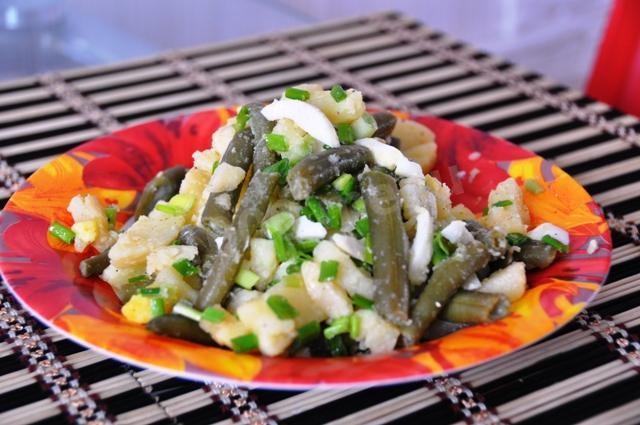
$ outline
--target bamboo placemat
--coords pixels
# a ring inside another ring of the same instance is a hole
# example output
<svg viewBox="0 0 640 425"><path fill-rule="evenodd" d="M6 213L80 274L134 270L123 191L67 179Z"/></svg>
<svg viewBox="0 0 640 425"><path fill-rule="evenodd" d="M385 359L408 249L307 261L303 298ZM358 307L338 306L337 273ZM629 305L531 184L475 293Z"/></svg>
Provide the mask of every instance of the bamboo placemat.
<svg viewBox="0 0 640 425"><path fill-rule="evenodd" d="M80 69L0 83L0 195L3 204L23 179L53 157L81 143L124 126L167 115L244 102L249 99L267 100L278 95L283 87L303 82L338 83L363 90L370 104L438 115L504 137L555 162L579 180L607 212L614 237L613 266L607 282L596 300L577 319L542 342L501 359L454 375L391 387L329 391L284 392L241 388L224 384L191 382L122 364L79 346L31 318L1 285L0 296L0 424L42 423L143 424L275 423L296 424L465 423L551 423L628 424L640 422L640 251L637 222L640 218L640 144L638 120L535 73L471 47L398 14L388 13L311 26L303 29L222 44L203 46L107 66Z"/></svg>

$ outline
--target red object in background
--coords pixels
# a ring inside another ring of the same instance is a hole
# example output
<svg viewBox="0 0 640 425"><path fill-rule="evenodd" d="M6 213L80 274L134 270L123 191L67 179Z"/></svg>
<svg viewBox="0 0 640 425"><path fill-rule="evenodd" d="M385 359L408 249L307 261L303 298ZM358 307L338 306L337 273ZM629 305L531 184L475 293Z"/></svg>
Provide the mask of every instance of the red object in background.
<svg viewBox="0 0 640 425"><path fill-rule="evenodd" d="M640 116L640 0L616 0L613 7L605 34L603 38L587 89L589 95L614 106L628 113Z"/></svg>

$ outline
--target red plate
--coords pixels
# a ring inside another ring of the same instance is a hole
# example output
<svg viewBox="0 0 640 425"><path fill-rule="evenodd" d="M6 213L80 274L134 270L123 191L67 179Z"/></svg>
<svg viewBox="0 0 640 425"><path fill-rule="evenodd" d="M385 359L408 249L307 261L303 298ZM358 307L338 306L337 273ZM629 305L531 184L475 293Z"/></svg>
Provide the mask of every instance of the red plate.
<svg viewBox="0 0 640 425"><path fill-rule="evenodd" d="M77 342L123 361L197 380L242 381L246 384L274 388L298 388L388 384L415 380L480 364L512 352L544 337L571 320L597 293L609 270L611 253L610 234L601 209L578 183L551 163L508 142L450 122L426 116L411 117L434 130L439 150L438 161L433 174L451 186L454 203L462 202L478 214L485 205L488 192L510 175L522 185L525 178L534 178L544 183L545 191L537 196L524 190L525 201L531 211L532 227L547 220L567 229L571 237L571 254L560 257L549 269L528 275L529 288L524 296L512 306L510 315L494 323L470 327L434 341L384 355L344 358L271 358L202 346L149 333L144 327L126 322L120 313L120 303L108 285L98 279L85 279L78 274L78 262L87 255L76 254L70 248L47 236L47 228L52 219L71 224L71 218L66 208L71 198L80 193L93 193L105 203L117 203L125 210L117 217L120 223L126 220L138 193L157 172L176 164L192 166L192 152L210 147L211 133L226 121L233 112L224 108L170 119L148 122L86 143L41 168L11 198L1 215L0 268L10 288L27 309L42 321ZM599 248L592 254L587 254L586 247L595 240Z"/></svg>

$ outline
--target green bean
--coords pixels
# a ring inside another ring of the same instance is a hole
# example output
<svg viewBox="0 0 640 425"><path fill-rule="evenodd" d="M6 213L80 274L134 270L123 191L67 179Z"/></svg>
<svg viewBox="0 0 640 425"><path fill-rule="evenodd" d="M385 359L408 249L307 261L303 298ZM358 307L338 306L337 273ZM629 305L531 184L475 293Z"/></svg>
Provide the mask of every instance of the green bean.
<svg viewBox="0 0 640 425"><path fill-rule="evenodd" d="M365 147L357 145L346 145L335 148L328 149L321 152L309 155L304 158L293 167L288 173L287 180L292 195L294 199L299 201L305 199L318 189L331 182L344 173L357 173L361 171L365 165L372 163L372 156L369 150Z"/></svg>
<svg viewBox="0 0 640 425"><path fill-rule="evenodd" d="M234 283L234 279L251 238L255 231L259 228L268 206L271 197L278 185L279 175L275 173L266 173L259 170L252 178L242 199L239 204L231 226L225 233L224 240L219 253L216 257L209 273L206 277L196 304L199 309L203 310L207 307L222 302L231 289Z"/></svg>
<svg viewBox="0 0 640 425"><path fill-rule="evenodd" d="M469 326L468 324L464 323L455 323L439 319L436 319L427 330L423 338L425 340L430 340L437 339L452 333Z"/></svg>
<svg viewBox="0 0 640 425"><path fill-rule="evenodd" d="M143 215L148 215L159 201L167 201L179 191L180 185L186 173L186 168L183 166L175 166L160 172L147 184L141 194L137 205L133 215L134 220Z"/></svg>
<svg viewBox="0 0 640 425"><path fill-rule="evenodd" d="M178 235L178 244L194 246L198 249L198 253L196 257L193 261L194 264L201 267L202 274L206 275L211 267L214 259L217 255L218 249L213 233L200 227L193 225L187 225L181 229Z"/></svg>
<svg viewBox="0 0 640 425"><path fill-rule="evenodd" d="M207 345L215 345L210 335L199 327L198 323L190 319L180 315L174 314L168 314L156 317L147 324L147 329L157 334L174 338L178 338L192 342Z"/></svg>
<svg viewBox="0 0 640 425"><path fill-rule="evenodd" d="M254 145L253 136L250 128L247 128L235 134L222 157L220 162L242 168L246 173L248 171L253 159ZM232 211L237 201L243 185L239 185L236 189L230 192L231 200L231 209Z"/></svg>
<svg viewBox="0 0 640 425"><path fill-rule="evenodd" d="M527 269L543 269L549 266L555 259L557 253L556 249L549 245L537 240L530 239L520 246L520 252L514 252L514 260L524 262Z"/></svg>
<svg viewBox="0 0 640 425"><path fill-rule="evenodd" d="M376 308L383 317L395 324L404 324L408 321L409 301L409 286L407 272L408 240L404 227L401 214L401 203L398 189L394 178L383 173L375 171L370 171L365 173L361 179L362 190L371 231L371 245L373 256L373 275L375 288L374 297Z"/></svg>
<svg viewBox="0 0 640 425"><path fill-rule="evenodd" d="M219 237L223 235L225 230L231 225L232 216L231 195L228 193L211 193L207 199L201 217L201 222L202 226L210 230L215 237Z"/></svg>
<svg viewBox="0 0 640 425"><path fill-rule="evenodd" d="M263 137L256 141L257 142L254 150L253 163L254 170L262 170L267 167L273 164L277 161L277 157L276 153L270 150L267 146L266 139Z"/></svg>
<svg viewBox="0 0 640 425"><path fill-rule="evenodd" d="M275 125L275 122L269 121L263 116L261 112L263 105L259 103L250 103L245 105L249 112L249 126L252 132L255 142L259 141L265 134L270 133Z"/></svg>
<svg viewBox="0 0 640 425"><path fill-rule="evenodd" d="M485 323L489 323L499 319L507 315L509 311L509 301L504 295L467 291L460 291L453 296L442 313L442 318L448 321L456 323L468 323L472 324Z"/></svg>
<svg viewBox="0 0 640 425"><path fill-rule="evenodd" d="M493 260L504 258L508 251L509 245L504 234L497 230L493 229L488 229L476 221L470 220L466 222L466 226L475 239L483 243L486 246Z"/></svg>
<svg viewBox="0 0 640 425"><path fill-rule="evenodd" d="M385 139L390 136L397 122L397 118L392 114L386 111L382 111L373 114L373 118L375 119L377 125L377 129L373 136Z"/></svg>
<svg viewBox="0 0 640 425"><path fill-rule="evenodd" d="M434 320L467 279L478 270L487 265L490 259L490 255L485 245L477 240L467 244L459 245L453 255L435 266L432 274L424 289L420 295L412 311L412 325L402 328L403 338L406 345L412 345L419 341Z"/></svg>
<svg viewBox="0 0 640 425"><path fill-rule="evenodd" d="M109 266L110 262L108 255L110 248L98 254L88 258L82 260L79 265L79 269L82 276L86 278L100 275L105 269Z"/></svg>

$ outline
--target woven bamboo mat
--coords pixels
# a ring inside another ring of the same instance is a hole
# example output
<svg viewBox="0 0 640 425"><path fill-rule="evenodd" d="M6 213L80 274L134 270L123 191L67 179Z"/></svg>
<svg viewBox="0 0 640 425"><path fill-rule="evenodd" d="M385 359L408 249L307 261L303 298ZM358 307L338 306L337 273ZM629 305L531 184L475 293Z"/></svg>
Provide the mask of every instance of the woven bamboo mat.
<svg viewBox="0 0 640 425"><path fill-rule="evenodd" d="M158 117L255 99L264 100L278 96L283 87L303 82L338 83L363 90L370 104L429 113L469 125L508 139L557 163L581 182L607 212L614 236L613 266L606 284L594 303L573 322L540 343L490 363L449 376L409 384L380 388L294 392L253 390L217 383L194 383L119 363L75 344L32 319L0 284L0 424L42 423L142 424L277 423L291 424L472 423L544 423L631 424L640 422L640 251L637 222L640 218L640 130L639 121L530 71L480 51L400 15L390 13L322 24L298 30L223 44L204 46L97 68L75 70L0 83L0 196L3 204L25 177L55 156L79 144L120 127Z"/></svg>

